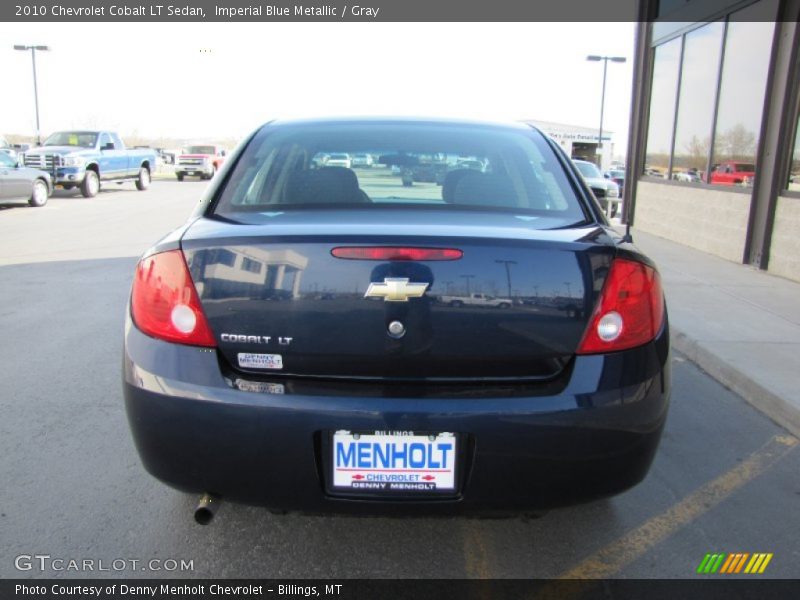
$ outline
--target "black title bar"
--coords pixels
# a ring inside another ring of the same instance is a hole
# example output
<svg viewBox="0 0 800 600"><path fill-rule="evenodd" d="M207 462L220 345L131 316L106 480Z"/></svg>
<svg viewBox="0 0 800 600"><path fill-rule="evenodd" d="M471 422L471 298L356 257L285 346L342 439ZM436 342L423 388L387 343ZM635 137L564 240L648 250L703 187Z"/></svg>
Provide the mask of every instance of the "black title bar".
<svg viewBox="0 0 800 600"><path fill-rule="evenodd" d="M172 2L165 0L4 0L0 5L0 21L45 22L299 22L467 22L541 21L592 22L635 21L642 18L639 11L646 5L638 0L376 0L296 1L274 0L261 2L246 0L179 0Z"/></svg>
<svg viewBox="0 0 800 600"><path fill-rule="evenodd" d="M651 600L758 600L800 598L800 580L747 579L733 576L675 580L406 580L399 579L383 580L346 579L312 580L213 580L170 579L156 580L114 579L0 580L0 599L73 600L93 599L102 600L175 600L190 599L205 600L229 598L248 600L270 599L291 600L318 598L329 600L369 600L386 599L399 600L490 599L525 598L529 600L552 600L566 598L573 600L629 600L645 598Z"/></svg>

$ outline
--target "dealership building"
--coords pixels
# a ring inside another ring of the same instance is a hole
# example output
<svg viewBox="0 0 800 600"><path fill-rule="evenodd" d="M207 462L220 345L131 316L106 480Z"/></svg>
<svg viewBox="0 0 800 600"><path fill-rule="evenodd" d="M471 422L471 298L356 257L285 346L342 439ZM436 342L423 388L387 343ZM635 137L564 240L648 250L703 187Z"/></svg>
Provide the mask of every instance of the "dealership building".
<svg viewBox="0 0 800 600"><path fill-rule="evenodd" d="M557 142L570 157L577 159L586 160L598 164L597 157L602 155L601 169L604 171L609 169L614 155L614 149L613 132L603 129L602 136L603 144L607 150L605 153L598 153L599 129L539 120L525 120L524 122L536 127Z"/></svg>
<svg viewBox="0 0 800 600"><path fill-rule="evenodd" d="M640 3L634 72L634 96L628 152L628 184L625 189L626 218L636 228L736 262L752 266L800 282L800 146L798 139L800 68L798 25L800 0L662 0Z"/></svg>

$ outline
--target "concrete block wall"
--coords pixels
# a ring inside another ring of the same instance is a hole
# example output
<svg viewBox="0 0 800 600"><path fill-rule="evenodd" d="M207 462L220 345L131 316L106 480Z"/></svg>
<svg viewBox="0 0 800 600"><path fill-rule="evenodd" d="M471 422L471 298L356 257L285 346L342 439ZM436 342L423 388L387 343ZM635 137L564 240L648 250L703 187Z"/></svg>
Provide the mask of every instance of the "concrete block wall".
<svg viewBox="0 0 800 600"><path fill-rule="evenodd" d="M636 208L634 228L659 236L738 263L742 263L751 197L749 193L724 189L714 189L645 181L638 181L637 186Z"/></svg>
<svg viewBox="0 0 800 600"><path fill-rule="evenodd" d="M785 197L781 196L777 202L768 266L768 272L800 282L800 198Z"/></svg>

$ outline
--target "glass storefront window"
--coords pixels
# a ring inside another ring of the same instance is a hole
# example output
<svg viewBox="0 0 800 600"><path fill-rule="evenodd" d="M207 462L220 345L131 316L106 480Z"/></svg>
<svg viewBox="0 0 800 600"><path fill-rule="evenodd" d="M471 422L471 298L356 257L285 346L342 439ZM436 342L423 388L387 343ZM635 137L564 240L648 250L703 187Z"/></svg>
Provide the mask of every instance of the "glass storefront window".
<svg viewBox="0 0 800 600"><path fill-rule="evenodd" d="M656 48L654 61L645 164L645 174L653 176L666 176L671 148L673 127L674 121L681 48L681 39L677 38Z"/></svg>
<svg viewBox="0 0 800 600"><path fill-rule="evenodd" d="M679 180L694 181L704 178L710 146L720 58L724 28L723 22L714 22L686 34L680 86L680 95L675 136L671 178Z"/></svg>
<svg viewBox="0 0 800 600"><path fill-rule="evenodd" d="M718 112L710 184L750 184L755 173L756 151L761 125L774 28L774 23L750 21L752 9L746 9L732 14L727 32ZM752 170L744 175L743 165L749 166ZM726 172L734 173L726 177Z"/></svg>
<svg viewBox="0 0 800 600"><path fill-rule="evenodd" d="M788 180L788 190L800 192L800 116L798 116L795 141L790 167L789 182Z"/></svg>
<svg viewBox="0 0 800 600"><path fill-rule="evenodd" d="M704 24L655 48L644 174L665 177L684 182L704 182L721 185L752 185L756 172L756 157L775 30L776 0L761 0L718 21ZM800 189L800 134L795 145L789 185L790 189Z"/></svg>

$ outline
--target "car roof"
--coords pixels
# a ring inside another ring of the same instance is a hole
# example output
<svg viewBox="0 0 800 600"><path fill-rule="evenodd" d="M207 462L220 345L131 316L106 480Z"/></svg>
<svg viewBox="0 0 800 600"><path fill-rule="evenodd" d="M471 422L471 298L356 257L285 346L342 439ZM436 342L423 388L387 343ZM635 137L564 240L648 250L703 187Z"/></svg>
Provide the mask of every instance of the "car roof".
<svg viewBox="0 0 800 600"><path fill-rule="evenodd" d="M381 116L363 116L361 117L333 117L298 119L277 119L269 122L269 126L306 126L336 124L361 125L365 124L384 125L445 125L475 127L524 131L530 131L536 127L519 121L497 121L434 117L403 117Z"/></svg>

